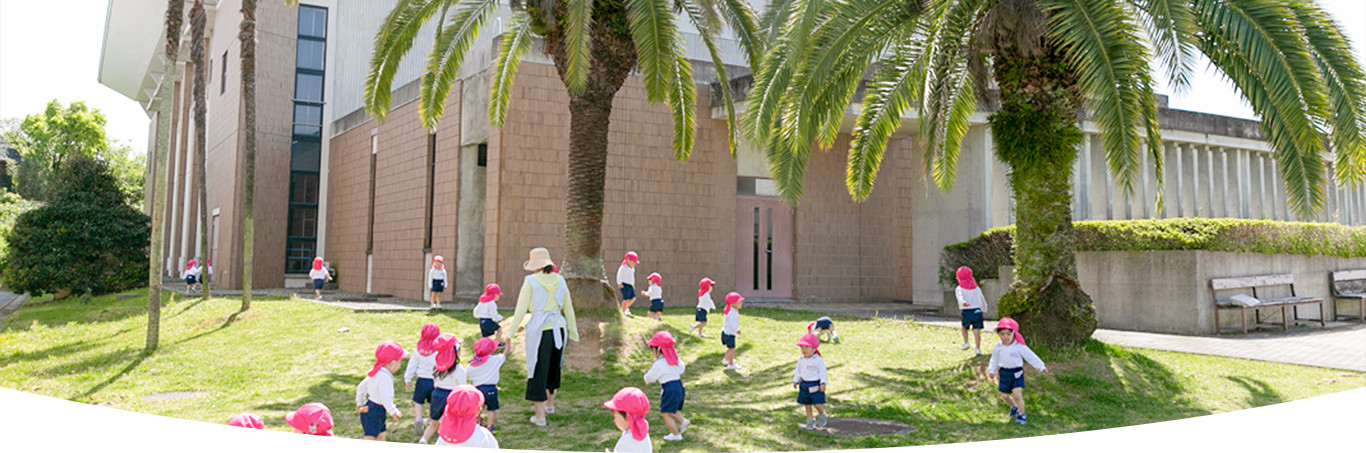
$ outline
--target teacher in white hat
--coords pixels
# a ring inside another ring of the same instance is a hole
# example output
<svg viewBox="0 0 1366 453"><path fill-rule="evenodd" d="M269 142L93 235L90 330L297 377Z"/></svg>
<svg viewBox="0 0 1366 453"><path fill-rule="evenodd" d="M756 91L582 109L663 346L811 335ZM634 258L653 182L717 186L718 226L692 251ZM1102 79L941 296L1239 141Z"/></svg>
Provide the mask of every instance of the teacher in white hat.
<svg viewBox="0 0 1366 453"><path fill-rule="evenodd" d="M565 278L554 272L555 267L546 248L535 248L530 251L529 258L524 264L524 269L533 273L525 277L510 326L521 326L524 316L528 316L526 324L518 333L524 329L526 333L525 347L527 382L525 398L533 402L535 414L530 420L534 425L546 426L546 414L554 412L554 400L561 381L561 371L566 339L578 342L578 335L572 301Z"/></svg>

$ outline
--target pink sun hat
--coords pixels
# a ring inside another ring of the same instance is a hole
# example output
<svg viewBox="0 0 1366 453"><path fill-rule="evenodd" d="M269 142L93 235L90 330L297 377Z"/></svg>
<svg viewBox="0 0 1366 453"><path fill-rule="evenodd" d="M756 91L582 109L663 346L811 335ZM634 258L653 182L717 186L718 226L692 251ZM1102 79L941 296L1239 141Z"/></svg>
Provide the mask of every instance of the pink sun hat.
<svg viewBox="0 0 1366 453"><path fill-rule="evenodd" d="M430 354L436 350L433 347L433 342L441 333L439 326L433 323L426 323L421 329L420 334L420 338L415 347L418 353L425 356Z"/></svg>
<svg viewBox="0 0 1366 453"><path fill-rule="evenodd" d="M723 314L728 314L731 310L733 304L743 302L744 298L740 294L736 292L731 292L726 295L725 300L725 306L723 310Z"/></svg>
<svg viewBox="0 0 1366 453"><path fill-rule="evenodd" d="M472 348L473 356L469 365L474 366L479 366L486 362L490 356L497 348L497 342L490 337L484 337L476 341Z"/></svg>
<svg viewBox="0 0 1366 453"><path fill-rule="evenodd" d="M678 365L679 359L675 348L676 340L668 331L658 331L646 343L647 345L660 348L663 356L669 365Z"/></svg>
<svg viewBox="0 0 1366 453"><path fill-rule="evenodd" d="M709 278L704 278L699 281L699 285L698 296L700 297L705 294L717 283Z"/></svg>
<svg viewBox="0 0 1366 453"><path fill-rule="evenodd" d="M806 346L811 348L816 349L815 354L817 355L821 355L818 349L820 345L819 339L816 335L811 333L807 333L802 336L796 343L797 346Z"/></svg>
<svg viewBox="0 0 1366 453"><path fill-rule="evenodd" d="M391 341L385 341L378 346L375 352L375 363L372 368L366 375L370 377L374 377L384 365L390 362L407 358L409 354L398 343Z"/></svg>
<svg viewBox="0 0 1366 453"><path fill-rule="evenodd" d="M997 322L996 329L998 331L1004 329L1011 330L1013 333L1013 338L1015 342L1024 345L1026 344L1024 339L1019 330L1019 326L1017 322L1011 318L1007 317L1003 317Z"/></svg>
<svg viewBox="0 0 1366 453"><path fill-rule="evenodd" d="M462 341L461 339L450 333L443 333L434 340L433 345L437 352L435 359L435 367L436 371L441 372L448 370L455 364L456 354Z"/></svg>
<svg viewBox="0 0 1366 453"><path fill-rule="evenodd" d="M648 277L647 275L647 280L652 282L655 284L660 284L662 280L662 278L660 274L656 273L651 273Z"/></svg>
<svg viewBox="0 0 1366 453"><path fill-rule="evenodd" d="M963 265L956 270L956 277L960 287L967 290L976 289L978 286L973 276L971 269Z"/></svg>
<svg viewBox="0 0 1366 453"><path fill-rule="evenodd" d="M639 263L639 258L637 253L633 251L628 251L625 255L622 265L627 265L628 262L635 263Z"/></svg>
<svg viewBox="0 0 1366 453"><path fill-rule="evenodd" d="M457 386L449 392L445 402L444 416L440 421L439 434L442 440L455 445L466 441L471 437L478 423L478 415L485 401L483 394L476 387L467 384Z"/></svg>
<svg viewBox="0 0 1366 453"><path fill-rule="evenodd" d="M503 294L499 285L493 283L486 286L484 293L478 299L480 303L484 303L493 301L495 297Z"/></svg>
<svg viewBox="0 0 1366 453"><path fill-rule="evenodd" d="M312 269L315 270L322 270L324 262L322 257L314 257Z"/></svg>
<svg viewBox="0 0 1366 453"><path fill-rule="evenodd" d="M285 417L287 424L299 431L306 434L332 437L333 420L329 408L320 402L306 403L295 411L289 412Z"/></svg>
<svg viewBox="0 0 1366 453"><path fill-rule="evenodd" d="M649 425L645 418L650 408L649 399L640 388L633 387L625 387L618 391L611 400L603 403L604 407L610 410L626 413L632 437L638 441L643 440L648 435Z"/></svg>
<svg viewBox="0 0 1366 453"><path fill-rule="evenodd" d="M264 424L262 419L257 415L249 413L240 413L232 416L227 424L231 426L241 427L255 429L264 429Z"/></svg>

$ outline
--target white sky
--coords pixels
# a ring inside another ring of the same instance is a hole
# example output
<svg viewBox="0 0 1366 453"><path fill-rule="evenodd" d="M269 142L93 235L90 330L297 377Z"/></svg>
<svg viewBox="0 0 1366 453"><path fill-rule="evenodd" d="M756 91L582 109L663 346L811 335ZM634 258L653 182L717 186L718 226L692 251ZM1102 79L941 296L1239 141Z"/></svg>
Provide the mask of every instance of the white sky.
<svg viewBox="0 0 1366 453"><path fill-rule="evenodd" d="M0 118L19 118L42 111L47 103L55 98L65 103L80 100L103 112L107 117L108 136L115 141L130 144L136 153L145 153L148 135L148 118L137 103L98 83L97 75L107 3L103 0L0 0ZM1181 96L1172 96L1169 104L1173 108L1255 119L1250 109L1220 76L1206 69L1207 64L1202 62L1198 67L1204 71L1192 81L1192 90ZM1360 60L1366 53L1366 0L1317 0L1342 27ZM1158 93L1171 94L1172 90L1162 85Z"/></svg>

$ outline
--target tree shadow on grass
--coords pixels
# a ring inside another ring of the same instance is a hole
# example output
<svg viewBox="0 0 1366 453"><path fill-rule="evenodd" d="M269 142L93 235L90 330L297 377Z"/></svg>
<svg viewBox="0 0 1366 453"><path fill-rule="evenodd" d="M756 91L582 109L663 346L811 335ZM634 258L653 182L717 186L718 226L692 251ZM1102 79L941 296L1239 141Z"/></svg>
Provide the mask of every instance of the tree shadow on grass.
<svg viewBox="0 0 1366 453"><path fill-rule="evenodd" d="M361 438L362 432L354 400L354 390L363 378L363 374L358 375L334 373L329 373L318 378L317 382L310 386L305 394L289 401L262 404L253 408L258 411L283 411L279 420L265 420L268 425L286 425L282 415L295 410L305 403L321 402L330 409L334 423L334 434L340 437ZM407 413L409 405L402 396L401 383L396 386L395 399L407 420L410 424L412 415ZM391 440L397 425L396 421L390 420Z"/></svg>
<svg viewBox="0 0 1366 453"><path fill-rule="evenodd" d="M108 342L84 341L66 343L45 348L29 352L16 352L2 356L0 356L0 368L14 364L31 361L58 359L67 356L82 353L105 345Z"/></svg>
<svg viewBox="0 0 1366 453"><path fill-rule="evenodd" d="M133 349L124 349L114 353L126 357L132 357L132 360L122 369L110 377L87 390L71 400L78 401L88 401L90 397L117 381L131 372L143 363L152 354L141 350ZM115 361L124 360L115 358L110 360ZM92 365L100 365L100 363L92 363Z"/></svg>
<svg viewBox="0 0 1366 453"><path fill-rule="evenodd" d="M1247 403L1251 407L1256 407L1280 403L1284 401L1283 397L1270 386L1263 381L1252 378L1240 376L1225 376L1226 379L1244 388L1248 393Z"/></svg>

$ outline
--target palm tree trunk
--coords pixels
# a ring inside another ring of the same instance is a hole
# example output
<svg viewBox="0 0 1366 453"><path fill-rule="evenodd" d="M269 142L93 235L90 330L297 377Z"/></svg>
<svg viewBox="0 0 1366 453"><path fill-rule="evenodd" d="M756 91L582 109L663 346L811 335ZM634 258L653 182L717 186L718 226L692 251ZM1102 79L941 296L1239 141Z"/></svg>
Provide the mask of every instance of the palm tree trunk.
<svg viewBox="0 0 1366 453"><path fill-rule="evenodd" d="M568 160L568 190L566 204L565 242L566 246L563 271L575 295L576 305L587 307L607 307L614 301L613 289L607 282L602 261L602 225L609 125L614 97L624 83L636 61L634 42L628 34L621 34L597 24L599 16L612 13L600 7L594 14L592 57L587 85L582 93L570 96L570 136ZM562 33L553 32L546 34L546 44L562 79L567 65Z"/></svg>
<svg viewBox="0 0 1366 453"><path fill-rule="evenodd" d="M1014 237L1014 256L1016 280L998 304L1000 315L1014 317L1035 343L1056 346L1077 346L1089 338L1096 326L1093 301L1078 285L1071 206L1072 169L1082 137L1076 114L1081 105L1074 75L1067 69L1061 51L1049 42L1036 49L1024 52L1014 48L998 49L994 59L995 75L1001 89L1001 109L990 117L990 121L998 155L1010 167L1009 182L1015 197L1016 231Z"/></svg>
<svg viewBox="0 0 1366 453"><path fill-rule="evenodd" d="M253 211L256 150L255 85L255 56L256 0L243 0L241 10L243 17L240 28L243 108L244 113L243 138L245 159L244 172L244 212L243 281L242 304L240 311L249 310L251 300L254 246L254 224Z"/></svg>
<svg viewBox="0 0 1366 453"><path fill-rule="evenodd" d="M152 207L151 242L149 248L149 277L148 326L145 347L146 352L154 351L158 347L163 269L162 245L165 233L164 223L168 176L167 167L169 154L172 104L174 99L175 84L178 80L176 62L178 57L180 31L183 20L183 0L168 0L165 21L166 39L163 72L164 78L158 92L158 119L154 182Z"/></svg>
<svg viewBox="0 0 1366 453"><path fill-rule="evenodd" d="M206 126L205 85L205 36L206 17L202 0L196 0L190 12L192 41L191 48L191 58L194 66L193 95L194 140L197 164L196 170L199 188L200 244L199 264L204 271L200 271L201 297L206 300L209 296L209 274L206 270L208 266L209 242L209 214L207 206L206 161Z"/></svg>

